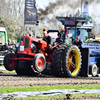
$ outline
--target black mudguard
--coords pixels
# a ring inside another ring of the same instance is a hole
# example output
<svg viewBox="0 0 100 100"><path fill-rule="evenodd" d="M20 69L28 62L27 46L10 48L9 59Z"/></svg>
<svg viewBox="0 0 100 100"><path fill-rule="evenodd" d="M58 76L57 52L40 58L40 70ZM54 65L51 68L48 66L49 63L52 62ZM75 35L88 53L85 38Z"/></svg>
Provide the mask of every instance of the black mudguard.
<svg viewBox="0 0 100 100"><path fill-rule="evenodd" d="M87 48L81 48L80 51L81 51L82 59L82 64L80 74L79 76L83 76L87 77L89 73L88 71L89 59L89 49Z"/></svg>

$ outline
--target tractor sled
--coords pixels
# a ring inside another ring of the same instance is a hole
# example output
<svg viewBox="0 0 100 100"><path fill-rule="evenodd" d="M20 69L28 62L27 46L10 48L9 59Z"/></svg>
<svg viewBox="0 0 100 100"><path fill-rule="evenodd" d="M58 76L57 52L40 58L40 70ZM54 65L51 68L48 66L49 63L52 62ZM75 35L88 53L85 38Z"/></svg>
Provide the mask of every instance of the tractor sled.
<svg viewBox="0 0 100 100"><path fill-rule="evenodd" d="M13 53L7 54L4 59L4 65L6 69L10 71L15 70L18 75L33 75L41 73L46 74L51 74L57 76L73 77L73 78L78 76L81 68L81 55L80 51L78 47L74 45L68 45L62 42L55 45L52 45L52 47L48 47L46 42L42 40L28 36L22 36L21 39L20 43L16 45L17 47L15 54ZM48 48L49 48L49 53L46 52Z"/></svg>

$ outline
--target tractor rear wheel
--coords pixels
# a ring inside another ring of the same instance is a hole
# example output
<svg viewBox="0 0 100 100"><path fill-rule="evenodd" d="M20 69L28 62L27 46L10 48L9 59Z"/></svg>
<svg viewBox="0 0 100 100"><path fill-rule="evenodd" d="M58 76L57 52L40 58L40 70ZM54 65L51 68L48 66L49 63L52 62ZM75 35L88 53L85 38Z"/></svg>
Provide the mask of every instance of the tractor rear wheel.
<svg viewBox="0 0 100 100"><path fill-rule="evenodd" d="M62 57L63 55L62 59L63 57L62 62L63 69L65 76L72 77L72 78L77 77L80 71L81 65L81 60L82 62L81 58L81 54L80 51L78 47L74 45L69 45L63 52L63 53Z"/></svg>
<svg viewBox="0 0 100 100"><path fill-rule="evenodd" d="M4 58L4 64L5 68L9 71L12 71L16 69L17 65L17 61L14 60L15 56L15 54L11 53L9 54L7 54Z"/></svg>
<svg viewBox="0 0 100 100"><path fill-rule="evenodd" d="M19 64L21 61L20 62L19 60L18 65L15 70L17 74L18 75L22 75L33 76L37 74L38 73L35 73L31 66L31 64L32 63L28 62L23 63L26 65L24 67Z"/></svg>
<svg viewBox="0 0 100 100"><path fill-rule="evenodd" d="M18 76L19 75L25 75L25 73L23 73L23 70L17 66L15 70Z"/></svg>
<svg viewBox="0 0 100 100"><path fill-rule="evenodd" d="M52 54L51 63L52 74L56 75L54 76L59 76L59 77L64 75L64 72L62 66L62 59L63 55L62 57L63 50L68 46L66 44L63 44L59 45L55 48L54 49Z"/></svg>
<svg viewBox="0 0 100 100"><path fill-rule="evenodd" d="M46 60L44 56L45 55L38 53L40 54L36 54L33 60L33 67L36 71L41 73L45 68L46 66Z"/></svg>
<svg viewBox="0 0 100 100"><path fill-rule="evenodd" d="M37 73L34 72L30 66L28 67L30 68L25 69L17 67L15 70L18 76L19 75L24 75L31 76L35 76Z"/></svg>

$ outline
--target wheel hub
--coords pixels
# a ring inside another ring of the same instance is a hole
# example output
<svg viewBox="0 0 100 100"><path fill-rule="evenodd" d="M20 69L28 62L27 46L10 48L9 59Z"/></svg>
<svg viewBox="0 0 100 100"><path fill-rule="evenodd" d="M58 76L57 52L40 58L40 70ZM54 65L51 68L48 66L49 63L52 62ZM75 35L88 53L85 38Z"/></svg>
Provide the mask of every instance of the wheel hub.
<svg viewBox="0 0 100 100"><path fill-rule="evenodd" d="M42 68L44 64L44 60L41 58L39 58L38 61L38 67L41 68Z"/></svg>

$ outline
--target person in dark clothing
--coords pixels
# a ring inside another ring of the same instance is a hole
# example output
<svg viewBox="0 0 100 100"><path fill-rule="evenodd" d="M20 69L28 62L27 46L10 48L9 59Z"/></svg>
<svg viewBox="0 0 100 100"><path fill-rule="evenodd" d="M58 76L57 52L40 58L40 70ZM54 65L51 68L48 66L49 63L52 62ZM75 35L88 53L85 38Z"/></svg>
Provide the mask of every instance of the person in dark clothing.
<svg viewBox="0 0 100 100"><path fill-rule="evenodd" d="M64 44L65 42L65 29L63 27L60 33L61 33L61 40Z"/></svg>
<svg viewBox="0 0 100 100"><path fill-rule="evenodd" d="M58 39L57 37L55 42L60 43L61 42L60 39L60 33L56 34L58 35Z"/></svg>
<svg viewBox="0 0 100 100"><path fill-rule="evenodd" d="M47 41L47 47L48 47L46 51L46 53L48 53L49 54L52 47L51 45L52 43L52 39L51 38L47 33L47 31L43 31L43 37L44 35L43 39L46 43Z"/></svg>
<svg viewBox="0 0 100 100"><path fill-rule="evenodd" d="M44 37L43 38L44 41L47 42L47 46L50 46L52 41L51 37L49 35L48 37L47 31L44 31L43 34Z"/></svg>
<svg viewBox="0 0 100 100"><path fill-rule="evenodd" d="M79 47L80 48L82 48L82 41L77 37L75 37L75 40L73 44Z"/></svg>
<svg viewBox="0 0 100 100"><path fill-rule="evenodd" d="M58 37L55 42L59 43L62 42L64 43L65 41L65 32L64 34L65 31L63 27L60 33L58 33Z"/></svg>
<svg viewBox="0 0 100 100"><path fill-rule="evenodd" d="M4 50L8 50L8 44L7 41L3 47Z"/></svg>

